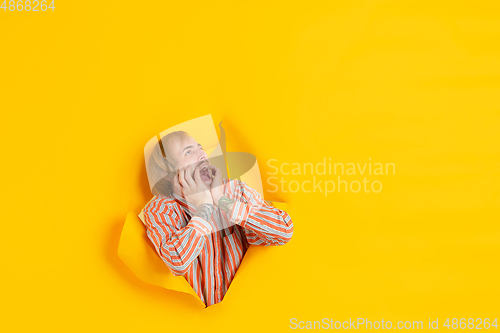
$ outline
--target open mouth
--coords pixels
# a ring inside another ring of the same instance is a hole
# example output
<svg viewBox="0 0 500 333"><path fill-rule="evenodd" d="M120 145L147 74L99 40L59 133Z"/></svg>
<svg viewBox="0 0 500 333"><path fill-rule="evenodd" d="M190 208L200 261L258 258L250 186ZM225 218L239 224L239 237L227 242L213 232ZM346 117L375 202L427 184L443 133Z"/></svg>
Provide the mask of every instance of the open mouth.
<svg viewBox="0 0 500 333"><path fill-rule="evenodd" d="M206 181L211 180L212 178L212 171L209 167L209 163L205 163L201 165L199 170L200 172L200 176L201 180Z"/></svg>

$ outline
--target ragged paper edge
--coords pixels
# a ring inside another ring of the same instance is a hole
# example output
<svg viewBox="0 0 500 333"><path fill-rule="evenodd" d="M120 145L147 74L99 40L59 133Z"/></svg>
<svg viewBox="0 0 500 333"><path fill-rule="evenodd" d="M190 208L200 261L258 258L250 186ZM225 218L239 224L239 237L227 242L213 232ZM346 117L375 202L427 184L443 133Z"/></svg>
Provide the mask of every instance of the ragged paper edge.
<svg viewBox="0 0 500 333"><path fill-rule="evenodd" d="M148 238L143 211L138 214L128 212L120 238L118 249L118 256L132 271L139 279L147 283L171 290L186 293L191 295L201 302L201 300L184 277L173 275L167 266L159 256ZM234 179L239 179L261 194L264 199L261 176L257 160L254 155L248 153L238 152L226 152L226 142L225 131L221 122L219 123L220 133L219 145L215 150L222 151L226 165L228 175L233 175ZM265 201L281 210L285 210L286 203L281 202ZM154 197L144 206L146 206L157 197ZM253 246L250 246L247 251L252 251Z"/></svg>

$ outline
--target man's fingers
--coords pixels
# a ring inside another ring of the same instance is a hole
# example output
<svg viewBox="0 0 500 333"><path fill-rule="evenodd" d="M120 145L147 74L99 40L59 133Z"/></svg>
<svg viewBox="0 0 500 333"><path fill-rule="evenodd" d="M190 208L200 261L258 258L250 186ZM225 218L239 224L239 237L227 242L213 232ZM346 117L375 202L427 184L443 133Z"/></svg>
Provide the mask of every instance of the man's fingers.
<svg viewBox="0 0 500 333"><path fill-rule="evenodd" d="M194 176L196 184L202 184L202 180L201 180L199 167L196 167L194 172Z"/></svg>
<svg viewBox="0 0 500 333"><path fill-rule="evenodd" d="M180 170L180 175L182 182L183 187L189 187L190 185L190 181L189 176L188 167L185 167Z"/></svg>
<svg viewBox="0 0 500 333"><path fill-rule="evenodd" d="M212 175L215 177L221 174L221 173L220 169L213 165L211 165L209 166L212 172Z"/></svg>
<svg viewBox="0 0 500 333"><path fill-rule="evenodd" d="M188 185L184 177L184 170L182 169L178 171L178 176L177 176L179 180L179 182L182 188L184 186L188 186Z"/></svg>
<svg viewBox="0 0 500 333"><path fill-rule="evenodd" d="M183 187L181 183L179 173L180 175L180 171L178 171L175 176L173 182L174 180L173 186L174 184L174 189L177 188L181 195L182 196L184 196L184 192Z"/></svg>
<svg viewBox="0 0 500 333"><path fill-rule="evenodd" d="M187 166L185 170L185 175L184 175L186 182L190 185L188 186L192 186L194 185L194 181L192 177L193 164L191 164Z"/></svg>
<svg viewBox="0 0 500 333"><path fill-rule="evenodd" d="M178 188L182 189L182 187L179 175L179 171L178 171L175 176L173 180L173 182L174 188Z"/></svg>

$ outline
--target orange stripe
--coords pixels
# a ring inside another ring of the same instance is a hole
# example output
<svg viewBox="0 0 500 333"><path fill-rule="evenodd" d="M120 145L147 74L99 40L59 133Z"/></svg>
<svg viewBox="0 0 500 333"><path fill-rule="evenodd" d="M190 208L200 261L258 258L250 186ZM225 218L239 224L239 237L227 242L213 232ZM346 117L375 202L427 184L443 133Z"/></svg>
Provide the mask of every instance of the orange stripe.
<svg viewBox="0 0 500 333"><path fill-rule="evenodd" d="M180 267L180 263L173 264L173 260L184 258L184 260L194 260L183 270L178 270L173 273L182 273L202 301L208 306L218 303L224 298L224 292L220 295L215 293L215 289L220 288L223 292L231 283L242 258L250 244L263 241L263 245L273 245L278 241L283 243L288 241L293 233L293 224L287 213L267 204L256 191L236 180L224 180L223 189L224 195L246 204L239 207L237 215L251 214L251 218L243 222L244 227L235 225L232 234L234 245L227 239L225 248L221 233L217 232L204 236L199 237L193 226L181 228L182 223L189 225L185 212L188 206L172 197L160 197L152 201L144 210L148 238L152 241L160 256L164 258L173 267ZM289 238L284 238L268 231L263 232L263 226L281 233L290 234ZM193 257L197 248L202 241L205 245L198 254L199 262ZM220 215L225 219L229 219L229 215L222 211ZM174 218L172 214L176 209L181 213ZM250 206L251 201L257 202L259 206ZM222 253L226 254L223 261L220 257ZM148 213L152 213L152 222ZM164 204L164 209L159 208ZM212 276L210 269L214 271ZM160 244L155 237L159 238ZM239 233L241 239L237 238ZM216 265L216 255L218 259Z"/></svg>

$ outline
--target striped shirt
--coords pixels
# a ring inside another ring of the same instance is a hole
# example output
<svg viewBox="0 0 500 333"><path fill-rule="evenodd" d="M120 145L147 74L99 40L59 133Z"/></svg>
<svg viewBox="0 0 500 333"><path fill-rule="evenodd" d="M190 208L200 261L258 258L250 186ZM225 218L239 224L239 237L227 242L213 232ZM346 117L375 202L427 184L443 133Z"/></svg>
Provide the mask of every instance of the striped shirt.
<svg viewBox="0 0 500 333"><path fill-rule="evenodd" d="M291 239L293 232L293 224L288 214L284 211L270 205L261 197L259 193L241 181L223 179L223 194L235 201L229 214L219 209L215 209L210 222L193 215L197 208L175 193L167 196L160 195L153 198L143 211L147 234L159 255L175 276L183 275L206 307L222 301L246 252L249 245L283 245ZM221 222L230 227L219 230L213 227Z"/></svg>

